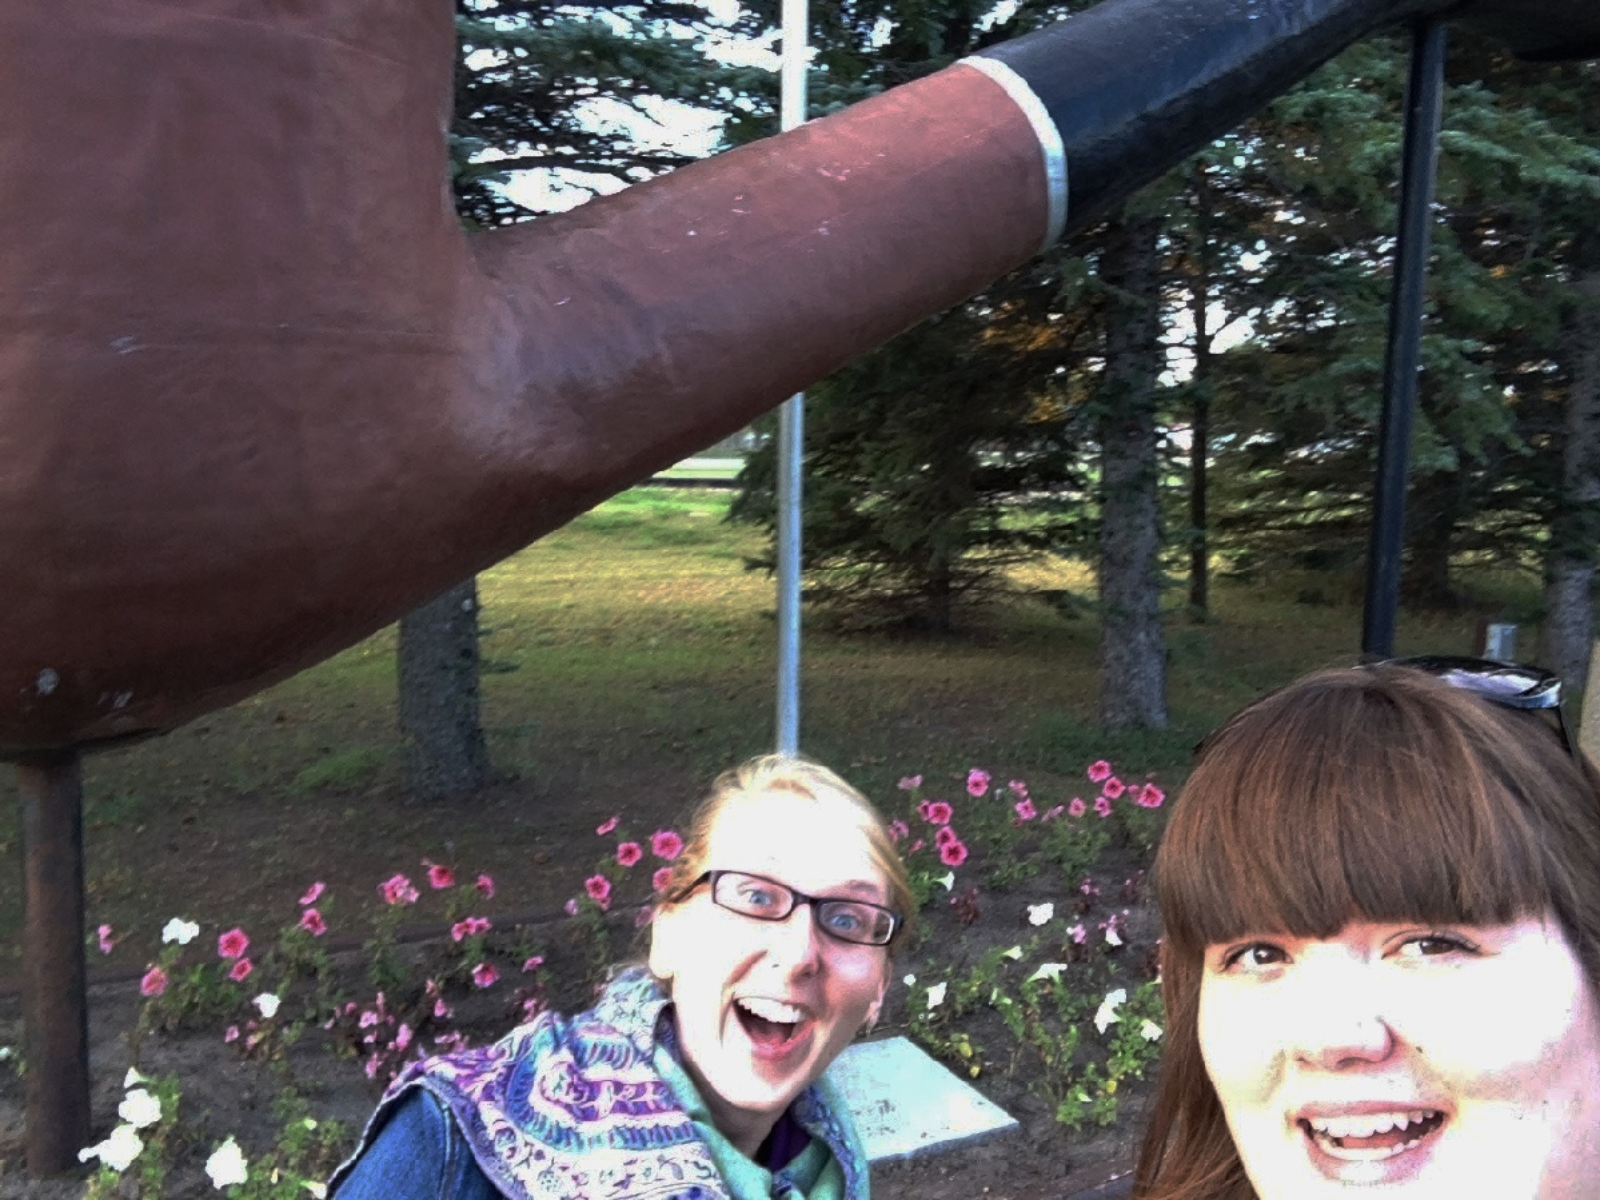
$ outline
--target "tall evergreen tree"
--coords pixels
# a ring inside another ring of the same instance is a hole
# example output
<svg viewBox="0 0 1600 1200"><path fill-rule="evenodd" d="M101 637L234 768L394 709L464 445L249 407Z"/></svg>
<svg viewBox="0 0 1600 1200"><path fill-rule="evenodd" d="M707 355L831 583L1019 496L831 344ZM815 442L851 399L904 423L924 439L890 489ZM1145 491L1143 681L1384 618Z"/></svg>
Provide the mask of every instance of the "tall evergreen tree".
<svg viewBox="0 0 1600 1200"><path fill-rule="evenodd" d="M458 49L452 138L453 190L458 216L471 229L535 218L541 208L517 200L502 186L514 171L548 170L580 190L626 184L670 169L690 159L669 143L644 137L673 101L718 110L736 123L758 121L770 107L771 77L767 72L718 66L705 56L709 39L752 29L754 17L744 15L742 27L715 25L702 7L668 0L613 0L576 6L539 0L457 0ZM480 716L478 600L475 581L469 579L400 621L398 652L399 713L406 785L413 793L442 799L472 792L486 781L490 768Z"/></svg>

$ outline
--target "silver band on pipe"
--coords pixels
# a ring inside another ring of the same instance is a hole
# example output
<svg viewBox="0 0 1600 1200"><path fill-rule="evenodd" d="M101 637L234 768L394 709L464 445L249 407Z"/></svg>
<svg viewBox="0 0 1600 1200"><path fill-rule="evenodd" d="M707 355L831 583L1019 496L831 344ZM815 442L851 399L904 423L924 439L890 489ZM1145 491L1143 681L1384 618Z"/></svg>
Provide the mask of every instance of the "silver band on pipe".
<svg viewBox="0 0 1600 1200"><path fill-rule="evenodd" d="M959 60L959 64L971 67L987 75L1003 89L1029 120L1037 136L1044 163L1047 191L1047 227L1040 251L1047 249L1061 237L1067 217L1067 162L1060 134L1045 107L1025 79L1004 62L983 56L972 56Z"/></svg>

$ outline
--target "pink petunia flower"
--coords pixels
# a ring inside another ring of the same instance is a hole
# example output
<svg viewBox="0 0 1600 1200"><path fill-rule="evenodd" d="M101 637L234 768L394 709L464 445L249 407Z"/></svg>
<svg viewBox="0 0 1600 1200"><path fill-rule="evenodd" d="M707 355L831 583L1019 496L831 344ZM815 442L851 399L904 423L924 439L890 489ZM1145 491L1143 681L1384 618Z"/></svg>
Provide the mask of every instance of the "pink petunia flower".
<svg viewBox="0 0 1600 1200"><path fill-rule="evenodd" d="M586 893L604 911L609 909L611 890L611 883L605 876L597 874L587 878L584 885Z"/></svg>
<svg viewBox="0 0 1600 1200"><path fill-rule="evenodd" d="M1087 776L1090 781L1098 783L1103 781L1111 776L1112 770L1110 763L1104 760L1098 760L1089 766L1087 770Z"/></svg>
<svg viewBox="0 0 1600 1200"><path fill-rule="evenodd" d="M223 1041L226 1043L232 1043L238 1040L240 1036L240 1031L238 1025L230 1025L225 1032Z"/></svg>
<svg viewBox="0 0 1600 1200"><path fill-rule="evenodd" d="M946 802L940 801L933 801L928 807L926 818L929 823L938 826L947 825L953 816L952 806Z"/></svg>
<svg viewBox="0 0 1600 1200"><path fill-rule="evenodd" d="M919 774L910 776L902 777L897 784L897 789L905 791L911 791L921 786L923 777Z"/></svg>
<svg viewBox="0 0 1600 1200"><path fill-rule="evenodd" d="M315 881L300 898L298 902L302 907L312 905L319 899L326 889L325 883L321 881Z"/></svg>
<svg viewBox="0 0 1600 1200"><path fill-rule="evenodd" d="M1087 938L1087 929L1080 923L1069 928L1067 932L1073 942L1080 945L1084 944Z"/></svg>
<svg viewBox="0 0 1600 1200"><path fill-rule="evenodd" d="M472 969L472 978L475 985L480 988L488 988L498 981L499 973L497 969L492 963L482 962Z"/></svg>
<svg viewBox="0 0 1600 1200"><path fill-rule="evenodd" d="M974 768L969 771L966 786L967 793L974 797L982 797L987 791L991 782L991 777L989 773L980 769Z"/></svg>
<svg viewBox="0 0 1600 1200"><path fill-rule="evenodd" d="M1066 810L1065 805L1056 805L1046 811L1041 819L1043 821L1050 821L1059 818Z"/></svg>
<svg viewBox="0 0 1600 1200"><path fill-rule="evenodd" d="M575 898L571 898L564 904L564 911L570 916L576 916L578 913L578 902Z"/></svg>
<svg viewBox="0 0 1600 1200"><path fill-rule="evenodd" d="M1083 816L1087 810L1086 803L1079 797L1074 797L1067 807L1068 815L1073 818L1079 818Z"/></svg>
<svg viewBox="0 0 1600 1200"><path fill-rule="evenodd" d="M247 951L249 944L249 938L241 928L236 927L219 935L218 944L218 953L220 957L231 959L238 959Z"/></svg>
<svg viewBox="0 0 1600 1200"><path fill-rule="evenodd" d="M1018 779L1013 779L1007 783L1008 789L1020 797L1026 799L1029 795L1028 789L1025 781Z"/></svg>
<svg viewBox="0 0 1600 1200"><path fill-rule="evenodd" d="M924 799L918 802L917 810L919 814L924 820L928 819L931 808L931 801Z"/></svg>
<svg viewBox="0 0 1600 1200"><path fill-rule="evenodd" d="M98 928L97 932L98 946L101 954L108 955L114 950L115 940L113 936L113 927L109 924L101 924Z"/></svg>
<svg viewBox="0 0 1600 1200"><path fill-rule="evenodd" d="M1158 808L1163 804L1165 797L1164 791L1152 782L1147 782L1138 792L1135 798L1137 805L1148 808Z"/></svg>
<svg viewBox="0 0 1600 1200"><path fill-rule="evenodd" d="M142 978L140 984L140 992L142 996L149 997L161 996L167 988L169 980L165 971L160 966L152 966Z"/></svg>
<svg viewBox="0 0 1600 1200"><path fill-rule="evenodd" d="M1025 822L1033 820L1037 815L1037 811L1031 799L1025 798L1014 805L1015 812L1020 820Z"/></svg>
<svg viewBox="0 0 1600 1200"><path fill-rule="evenodd" d="M910 834L909 826L904 821L897 819L888 824L887 830L892 841L897 843Z"/></svg>
<svg viewBox="0 0 1600 1200"><path fill-rule="evenodd" d="M487 874L480 874L474 885L479 894L486 899L492 899L495 894L495 884L491 876Z"/></svg>
<svg viewBox="0 0 1600 1200"><path fill-rule="evenodd" d="M403 1022L397 1029L393 1042L393 1049L402 1053L406 1051L413 1039L413 1031L410 1025Z"/></svg>
<svg viewBox="0 0 1600 1200"><path fill-rule="evenodd" d="M935 835L934 842L937 847L941 848L953 842L959 841L959 837L952 826L947 825L939 828Z"/></svg>
<svg viewBox="0 0 1600 1200"><path fill-rule="evenodd" d="M1109 817L1112 810L1111 800L1107 796L1103 795L1095 799L1093 807L1098 816L1103 819Z"/></svg>
<svg viewBox="0 0 1600 1200"><path fill-rule="evenodd" d="M423 860L428 869L428 879L430 887L435 890L442 890L454 886L455 880L453 868L443 865L433 863Z"/></svg>
<svg viewBox="0 0 1600 1200"><path fill-rule="evenodd" d="M419 893L407 876L398 873L378 886L380 893L385 902L391 906L408 905L416 902L419 897Z"/></svg>
<svg viewBox="0 0 1600 1200"><path fill-rule="evenodd" d="M534 971L542 967L544 960L543 956L539 955L535 955L526 959L521 968L522 972L527 973Z"/></svg>
<svg viewBox="0 0 1600 1200"><path fill-rule="evenodd" d="M608 835L615 830L619 822L619 817L614 815L600 824L596 829L597 836L604 836Z"/></svg>
<svg viewBox="0 0 1600 1200"><path fill-rule="evenodd" d="M638 843L629 841L618 844L616 855L616 860L623 867L630 868L642 859L644 853L642 848Z"/></svg>
<svg viewBox="0 0 1600 1200"><path fill-rule="evenodd" d="M963 843L957 839L953 839L940 848L940 859L946 866L955 867L962 865L965 861L968 855L967 849Z"/></svg>
<svg viewBox="0 0 1600 1200"><path fill-rule="evenodd" d="M1102 793L1109 799L1114 801L1122 796L1126 789L1121 780L1113 776L1102 783Z"/></svg>
<svg viewBox="0 0 1600 1200"><path fill-rule="evenodd" d="M652 886L655 891L664 893L670 886L673 874L673 868L664 866L656 870L652 876Z"/></svg>
<svg viewBox="0 0 1600 1200"><path fill-rule="evenodd" d="M327 928L325 921L318 909L308 907L303 911L298 925L316 937L324 936Z"/></svg>
<svg viewBox="0 0 1600 1200"><path fill-rule="evenodd" d="M675 860L682 852L684 844L680 835L672 830L658 830L651 836L651 851L657 857L666 861Z"/></svg>
<svg viewBox="0 0 1600 1200"><path fill-rule="evenodd" d="M914 853L922 849L925 844L924 840L920 838L917 838L910 847L907 853Z"/></svg>
<svg viewBox="0 0 1600 1200"><path fill-rule="evenodd" d="M253 972L253 965L249 957L239 957L229 972L229 978L236 982L242 982Z"/></svg>
<svg viewBox="0 0 1600 1200"><path fill-rule="evenodd" d="M433 1010L434 1017L441 1020L449 1019L453 1011L446 1001L441 997L435 999Z"/></svg>
<svg viewBox="0 0 1600 1200"><path fill-rule="evenodd" d="M491 927L491 922L485 918L470 916L453 925L451 931L452 939L458 943L470 936L475 936L488 932Z"/></svg>

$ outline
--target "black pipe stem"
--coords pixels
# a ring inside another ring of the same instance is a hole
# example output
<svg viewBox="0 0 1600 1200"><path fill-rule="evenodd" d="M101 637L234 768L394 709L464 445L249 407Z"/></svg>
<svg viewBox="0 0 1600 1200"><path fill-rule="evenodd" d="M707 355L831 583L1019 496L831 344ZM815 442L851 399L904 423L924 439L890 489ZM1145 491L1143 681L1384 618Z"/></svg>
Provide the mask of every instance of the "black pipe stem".
<svg viewBox="0 0 1600 1200"><path fill-rule="evenodd" d="M1443 22L1433 21L1417 27L1405 102L1405 140L1396 252L1387 341L1374 508L1369 549L1361 651L1369 657L1392 657L1399 601L1408 463L1418 375L1427 265L1430 252L1433 197L1443 93L1446 33Z"/></svg>

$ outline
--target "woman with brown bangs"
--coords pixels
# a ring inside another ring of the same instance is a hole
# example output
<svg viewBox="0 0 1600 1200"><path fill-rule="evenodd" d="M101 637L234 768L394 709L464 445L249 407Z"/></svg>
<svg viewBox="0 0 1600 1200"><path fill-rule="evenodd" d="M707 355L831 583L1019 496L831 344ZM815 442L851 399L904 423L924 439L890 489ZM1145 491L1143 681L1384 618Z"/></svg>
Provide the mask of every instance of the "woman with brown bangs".
<svg viewBox="0 0 1600 1200"><path fill-rule="evenodd" d="M1147 1200L1302 1200L1351 1195L1549 1200L1600 1197L1600 777L1549 718L1559 716L1559 681L1538 671L1472 660L1426 659L1317 673L1250 705L1209 738L1175 808L1156 861L1155 880L1166 929L1161 959L1169 1045L1133 1194Z"/></svg>

